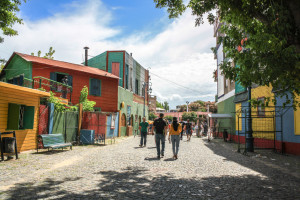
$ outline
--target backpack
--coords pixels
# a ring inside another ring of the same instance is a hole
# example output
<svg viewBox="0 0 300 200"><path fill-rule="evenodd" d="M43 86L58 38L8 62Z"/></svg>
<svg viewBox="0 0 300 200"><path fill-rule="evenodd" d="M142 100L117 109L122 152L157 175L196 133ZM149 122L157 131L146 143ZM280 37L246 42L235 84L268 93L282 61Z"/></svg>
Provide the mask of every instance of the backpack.
<svg viewBox="0 0 300 200"><path fill-rule="evenodd" d="M160 118L156 120L155 120L154 124L156 131L156 133L161 134L163 134L165 126L166 126L166 123Z"/></svg>

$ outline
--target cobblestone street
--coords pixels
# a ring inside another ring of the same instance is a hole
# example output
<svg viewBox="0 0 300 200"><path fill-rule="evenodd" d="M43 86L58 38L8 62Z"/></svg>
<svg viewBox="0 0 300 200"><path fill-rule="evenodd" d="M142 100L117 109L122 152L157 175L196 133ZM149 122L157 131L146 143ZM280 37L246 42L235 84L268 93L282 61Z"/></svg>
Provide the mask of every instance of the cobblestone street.
<svg viewBox="0 0 300 200"><path fill-rule="evenodd" d="M44 152L36 154L34 151L21 154L20 159L0 162L0 199L300 199L300 174L299 157L287 156L270 153L249 155L247 156L237 153L234 144L226 143L216 139L209 143L207 139L193 137L191 142L186 142L186 138L180 142L179 160L172 160L171 144L166 141L166 148L165 157L159 160L156 159L156 151L154 143L154 137L150 135L148 139L147 147L138 148L140 137L133 137L118 139L116 144L104 146L75 146L72 151L56 151L52 153Z"/></svg>

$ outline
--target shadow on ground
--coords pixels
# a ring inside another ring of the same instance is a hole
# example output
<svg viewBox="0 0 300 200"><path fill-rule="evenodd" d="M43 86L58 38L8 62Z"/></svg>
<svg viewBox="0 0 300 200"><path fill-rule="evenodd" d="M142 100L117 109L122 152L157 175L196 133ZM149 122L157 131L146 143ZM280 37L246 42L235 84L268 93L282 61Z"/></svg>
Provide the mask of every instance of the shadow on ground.
<svg viewBox="0 0 300 200"><path fill-rule="evenodd" d="M90 181L85 178L80 177L60 180L47 179L37 185L33 183L18 184L5 193L5 196L0 197L7 199L296 199L300 197L299 190L294 190L290 186L289 182L286 183L278 182L257 176L249 175L237 177L235 176L227 176L185 179L183 178L177 178L172 174L160 174L149 176L154 172L148 169L129 167L120 171L101 171L95 175L100 177L92 186L88 187ZM87 181L86 185L83 181Z"/></svg>

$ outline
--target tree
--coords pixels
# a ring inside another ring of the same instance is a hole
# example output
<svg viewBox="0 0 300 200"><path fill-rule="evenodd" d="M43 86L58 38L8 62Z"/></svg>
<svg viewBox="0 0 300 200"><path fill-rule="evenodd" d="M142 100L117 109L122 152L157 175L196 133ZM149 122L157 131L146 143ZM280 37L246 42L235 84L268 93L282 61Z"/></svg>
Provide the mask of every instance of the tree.
<svg viewBox="0 0 300 200"><path fill-rule="evenodd" d="M172 116L168 116L168 115L163 118L166 118L168 121L172 121L173 119L173 117Z"/></svg>
<svg viewBox="0 0 300 200"><path fill-rule="evenodd" d="M12 28L15 23L22 24L22 19L21 19L15 14L19 11L19 7L21 4L22 0L2 0L0 2L0 28L2 31L3 35L10 36L14 36L18 34L18 32ZM0 42L1 44L4 40L4 38L0 36ZM0 62L5 62L5 60L4 59L0 59ZM26 0L24 0L22 1L26 2Z"/></svg>
<svg viewBox="0 0 300 200"><path fill-rule="evenodd" d="M181 105L179 109L179 112L183 112L187 111L187 105Z"/></svg>
<svg viewBox="0 0 300 200"><path fill-rule="evenodd" d="M202 106L198 103L192 102L194 103L191 103L187 106L189 106L189 111L198 111L201 107Z"/></svg>
<svg viewBox="0 0 300 200"><path fill-rule="evenodd" d="M182 115L182 120L186 121L188 119L191 121L196 122L197 118L197 116L195 112L184 112Z"/></svg>
<svg viewBox="0 0 300 200"><path fill-rule="evenodd" d="M167 111L169 110L169 104L166 100L163 104L164 109Z"/></svg>
<svg viewBox="0 0 300 200"><path fill-rule="evenodd" d="M153 120L158 117L153 113L151 111L149 114L149 120Z"/></svg>
<svg viewBox="0 0 300 200"><path fill-rule="evenodd" d="M88 95L88 87L86 86L85 85L81 91L80 97L79 99L79 103L82 104L83 110L84 111L94 111L94 107L96 104L96 102L94 101L90 101L87 99Z"/></svg>
<svg viewBox="0 0 300 200"><path fill-rule="evenodd" d="M45 53L44 57L43 55L43 58L54 59L53 54L55 53L55 49L54 51L53 47L50 47L48 53ZM38 57L41 57L41 50L39 50L37 54ZM34 53L31 53L32 56L34 56Z"/></svg>
<svg viewBox="0 0 300 200"><path fill-rule="evenodd" d="M157 108L161 108L164 109L164 106L162 105L163 104L157 101L156 102L156 106Z"/></svg>
<svg viewBox="0 0 300 200"><path fill-rule="evenodd" d="M203 18L204 14L208 13L208 20L211 25L219 18L222 25L220 31L225 34L219 39L218 44L222 43L226 57L232 59L226 59L220 66L225 77L235 81L245 87L249 86L253 83L260 85L272 86L276 88L283 88L277 95L283 95L284 91L288 91L292 94L294 101L294 106L300 103L295 100L296 95L300 95L300 32L300 0L275 0L271 1L263 0L190 0L186 6L182 0L154 0L157 8L167 7L171 19L179 16L185 11L187 7L191 8L192 14L196 16L195 23L197 26L203 23ZM244 48L243 53L239 52L238 46ZM238 67L230 66L233 60ZM212 13L217 9L217 14Z"/></svg>

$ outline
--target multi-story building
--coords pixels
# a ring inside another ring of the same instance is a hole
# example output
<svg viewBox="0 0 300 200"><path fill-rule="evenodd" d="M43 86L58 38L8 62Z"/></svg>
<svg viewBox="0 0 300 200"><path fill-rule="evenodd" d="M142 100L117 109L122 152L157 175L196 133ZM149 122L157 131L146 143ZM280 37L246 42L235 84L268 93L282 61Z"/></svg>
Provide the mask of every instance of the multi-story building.
<svg viewBox="0 0 300 200"><path fill-rule="evenodd" d="M222 24L218 18L215 22L214 27L214 36L216 39L216 47L215 58L217 61L217 68L215 72L214 73L215 80L217 83L217 92L216 99L217 109L217 113L222 114L228 114L232 115L232 118L235 119L235 105L233 101L234 101L235 93L235 82L231 80L224 78L226 77L222 74L222 70L220 68L220 64L226 59L227 59L224 53L223 48L223 44L218 42L219 37L224 36L220 31L220 28ZM223 120L221 126L232 134L235 133L235 128L234 123L230 120ZM231 67L235 67L234 65ZM221 127L221 131L223 131Z"/></svg>
<svg viewBox="0 0 300 200"><path fill-rule="evenodd" d="M157 97L152 95L150 95L149 98L149 111L155 113L156 111L156 105Z"/></svg>
<svg viewBox="0 0 300 200"><path fill-rule="evenodd" d="M121 120L121 135L130 135L135 132L136 134L138 131L139 123L144 115L148 120L149 85L149 71L143 67L133 58L132 54L127 53L124 49L119 51L106 51L88 60L87 61L87 65L91 67L97 68L105 71L111 73L119 78L118 97L118 103L120 112Z"/></svg>

